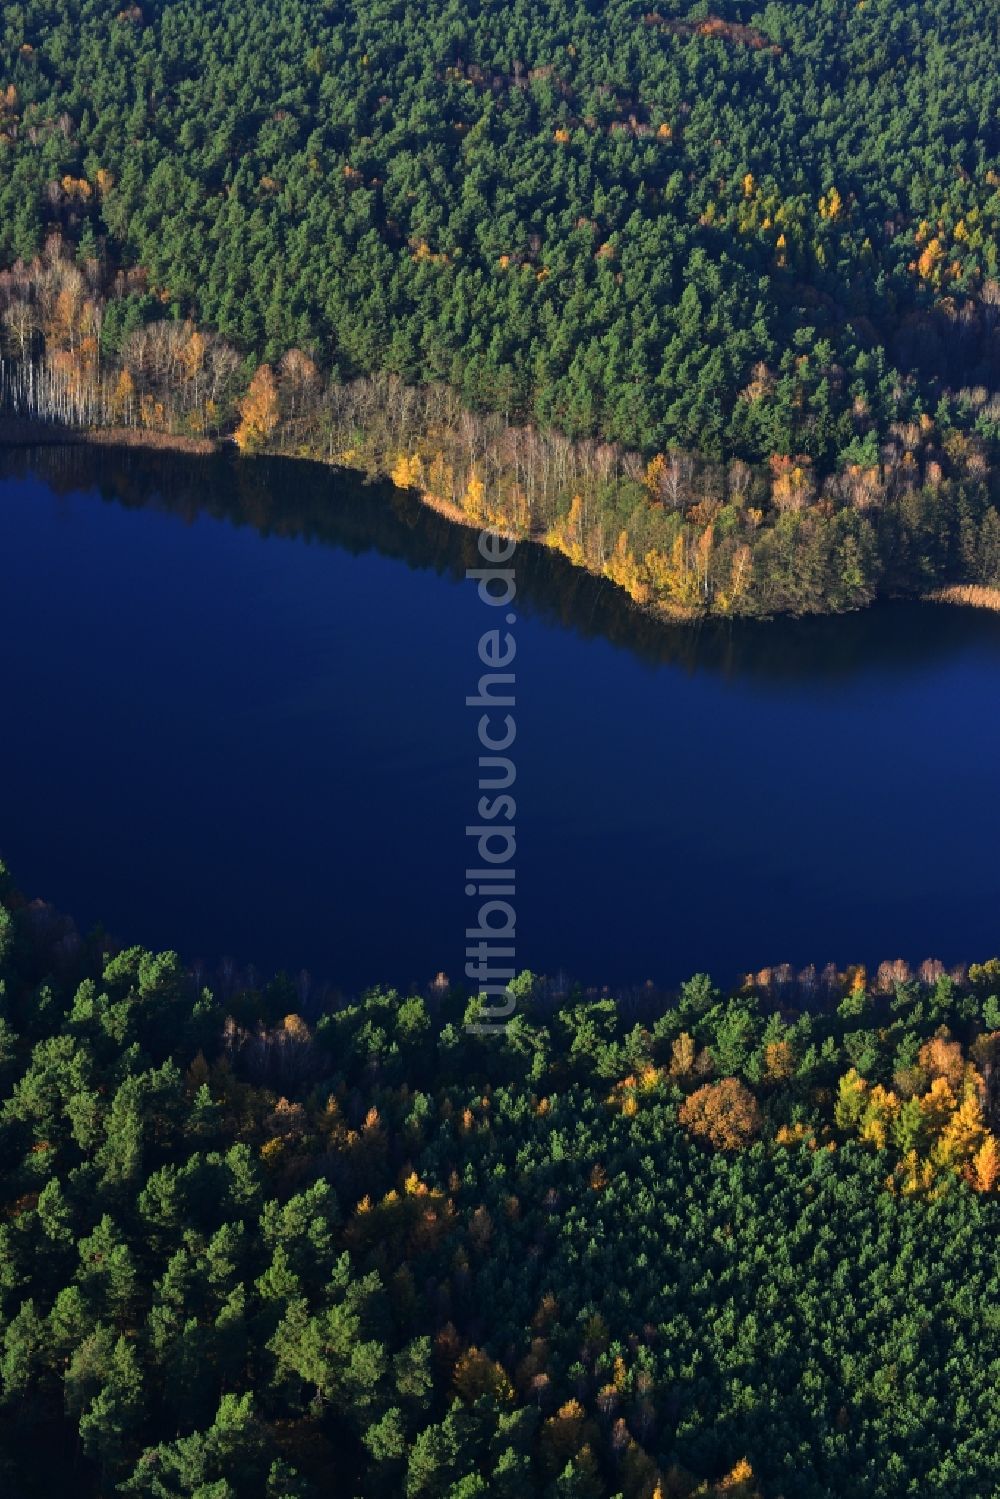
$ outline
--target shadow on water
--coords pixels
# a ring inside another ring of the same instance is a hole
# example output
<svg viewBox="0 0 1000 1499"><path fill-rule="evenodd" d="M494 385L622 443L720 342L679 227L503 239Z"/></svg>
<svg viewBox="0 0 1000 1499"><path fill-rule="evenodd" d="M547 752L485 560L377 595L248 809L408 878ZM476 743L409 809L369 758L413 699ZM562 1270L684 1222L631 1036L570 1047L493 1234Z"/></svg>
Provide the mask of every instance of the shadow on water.
<svg viewBox="0 0 1000 1499"><path fill-rule="evenodd" d="M3 853L19 877L89 924L214 963L225 951L270 969L299 963L352 989L375 978L403 983L461 969L470 906L463 892L476 753L465 697L483 614L464 576L478 561L476 533L434 514L411 494L312 463L79 446L0 452L0 479L11 479L0 514L0 639L7 714L0 742ZM518 961L543 973L564 970L589 982L672 982L709 967L723 980L764 964L980 958L997 949L1000 815L994 794L1000 616L908 602L846 617L673 627L639 613L619 591L538 545L518 550Z"/></svg>
<svg viewBox="0 0 1000 1499"><path fill-rule="evenodd" d="M82 445L11 449L0 455L0 479L34 474L60 495L89 489L128 509L155 509L193 524L203 515L255 530L260 536L299 539L358 555L371 551L459 583L479 563L476 531L454 524L426 507L411 493L314 462L280 458L242 460L229 451L205 458L170 452ZM855 673L892 668L894 672L917 671L972 646L1000 652L1000 616L977 610L903 602L884 604L849 616L675 625L658 620L637 609L618 588L581 570L543 546L522 543L515 558L520 607L584 638L601 638L649 665L783 683L847 679Z"/></svg>

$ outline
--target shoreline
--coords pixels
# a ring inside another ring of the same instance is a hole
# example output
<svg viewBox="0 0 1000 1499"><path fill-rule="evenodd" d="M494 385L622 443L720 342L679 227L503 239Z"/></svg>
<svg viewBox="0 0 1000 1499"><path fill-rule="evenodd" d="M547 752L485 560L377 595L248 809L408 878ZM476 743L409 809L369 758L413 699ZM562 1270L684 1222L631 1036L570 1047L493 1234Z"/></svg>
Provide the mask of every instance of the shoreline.
<svg viewBox="0 0 1000 1499"><path fill-rule="evenodd" d="M696 625L711 620L829 617L849 611L826 609L797 614L753 615L662 603L653 604L636 599L627 587L608 574L575 559L543 530L529 533L500 523L492 525L488 518L472 516L460 506L416 485L399 486L416 497L422 505L452 524L472 530L490 528L505 539L539 546L565 557L570 565L617 589L640 614L666 625ZM231 439L188 436L126 426L75 428L26 417L0 415L0 448L44 446L91 446L173 452L194 456L214 456L232 445ZM956 583L944 585L915 596L919 601L1000 613L1000 589L985 585ZM394 483L391 474L369 467L302 452L291 453L262 448L258 456L308 462L362 476L368 481ZM867 607L880 602L876 596Z"/></svg>
<svg viewBox="0 0 1000 1499"><path fill-rule="evenodd" d="M610 584L624 594L630 605L640 613L663 623L694 624L710 619L732 617L709 611L685 611L683 606L653 605L635 600L627 589L603 572L599 572L575 560L561 547L550 539L544 530L526 532L470 515L459 506L417 486L409 486L408 491L416 496L423 505L451 523L475 530L489 529L504 539L520 544L533 544L557 553L589 576ZM368 472L348 465L333 464L328 466L345 468L350 472ZM393 482L387 475L377 475L378 479Z"/></svg>
<svg viewBox="0 0 1000 1499"><path fill-rule="evenodd" d="M416 485L399 486L387 472L325 459L313 459L304 454L262 453L261 456L296 457L309 461L318 461L324 466L364 475L370 482L386 482L416 497L422 505L453 524L472 530L488 529L504 539L520 544L536 545L563 557L574 567L601 582L608 583L624 595L631 607L648 618L667 624L697 624L707 620L746 617L752 616L727 615L717 611L693 609L667 603L651 604L635 599L628 589L604 571L599 571L575 559L543 529L525 531L485 517L471 515L460 506Z"/></svg>
<svg viewBox="0 0 1000 1499"><path fill-rule="evenodd" d="M123 426L84 428L67 427L19 416L0 416L0 447L39 446L95 446L141 448L208 456L218 452L224 446L221 439L194 437Z"/></svg>
<svg viewBox="0 0 1000 1499"><path fill-rule="evenodd" d="M0 448L42 446L92 446L138 448L210 457L233 445L231 439L193 437L124 426L83 428L69 427L20 416L0 416ZM572 566L618 589L639 613L665 624L696 624L712 618L737 617L665 604L653 605L635 600L627 589L606 574L577 561L540 530L531 533L471 515L460 506L420 487L395 485L416 497L422 505L452 524L472 530L490 528L504 539L541 546L566 558ZM395 483L390 473L359 464L352 464L304 452L287 453L264 447L254 456L312 463L362 476L369 482Z"/></svg>
<svg viewBox="0 0 1000 1499"><path fill-rule="evenodd" d="M977 584L952 584L931 591L921 596L927 602L948 604L953 606L970 607L1000 613L1000 589Z"/></svg>

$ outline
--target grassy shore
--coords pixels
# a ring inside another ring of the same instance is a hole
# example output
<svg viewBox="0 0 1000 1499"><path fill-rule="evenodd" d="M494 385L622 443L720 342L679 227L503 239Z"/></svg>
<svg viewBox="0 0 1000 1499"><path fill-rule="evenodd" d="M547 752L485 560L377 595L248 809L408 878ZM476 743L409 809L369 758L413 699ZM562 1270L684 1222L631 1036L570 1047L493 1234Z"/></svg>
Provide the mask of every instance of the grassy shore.
<svg viewBox="0 0 1000 1499"><path fill-rule="evenodd" d="M928 601L941 603L954 604L1000 612L1000 589L976 584L954 584L934 590L924 596Z"/></svg>
<svg viewBox="0 0 1000 1499"><path fill-rule="evenodd" d="M101 428L76 428L25 418L5 416L0 418L0 446L75 445L83 444L122 447L138 447L205 455L217 452L222 443L215 438L195 437L121 426Z"/></svg>

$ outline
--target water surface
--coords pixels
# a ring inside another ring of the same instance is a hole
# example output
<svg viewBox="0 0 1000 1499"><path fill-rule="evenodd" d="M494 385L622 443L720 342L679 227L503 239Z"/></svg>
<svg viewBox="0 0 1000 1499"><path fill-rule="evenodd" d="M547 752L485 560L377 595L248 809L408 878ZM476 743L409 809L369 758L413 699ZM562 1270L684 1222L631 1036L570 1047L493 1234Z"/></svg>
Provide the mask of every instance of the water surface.
<svg viewBox="0 0 1000 1499"><path fill-rule="evenodd" d="M464 896L465 825L476 818L475 716L463 705L478 676L477 639L490 621L465 575L477 540L399 493L308 465L75 448L0 454L0 851L23 888L126 941L178 948L186 959L300 970L351 989L376 980L423 983L439 969L458 975L471 904ZM638 614L612 589L536 547L517 552L518 965L598 983L672 982L706 967L724 982L763 964L982 958L1000 949L1000 814L996 794L1000 616L901 603L842 619L691 629L661 627Z"/></svg>

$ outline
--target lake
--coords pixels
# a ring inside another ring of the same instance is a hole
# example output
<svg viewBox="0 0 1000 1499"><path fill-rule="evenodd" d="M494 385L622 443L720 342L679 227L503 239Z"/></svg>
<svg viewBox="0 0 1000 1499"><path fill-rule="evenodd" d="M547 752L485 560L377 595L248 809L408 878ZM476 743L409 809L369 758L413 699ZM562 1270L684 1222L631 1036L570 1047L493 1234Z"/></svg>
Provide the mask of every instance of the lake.
<svg viewBox="0 0 1000 1499"><path fill-rule="evenodd" d="M0 852L22 887L125 942L177 948L186 960L302 970L351 990L378 981L425 984L440 968L457 978L474 905L465 895L466 825L478 821L476 714L464 705L482 670L476 647L490 616L464 572L476 563L476 533L452 526L406 494L312 465L280 460L198 459L132 450L50 448L0 453ZM1000 616L904 603L845 618L690 628L661 626L639 614L613 589L538 547L520 546L512 564L517 572L517 965L598 984L672 983L706 968L724 983L763 964L985 958L1000 949L1000 807L996 793L1000 692Z"/></svg>

